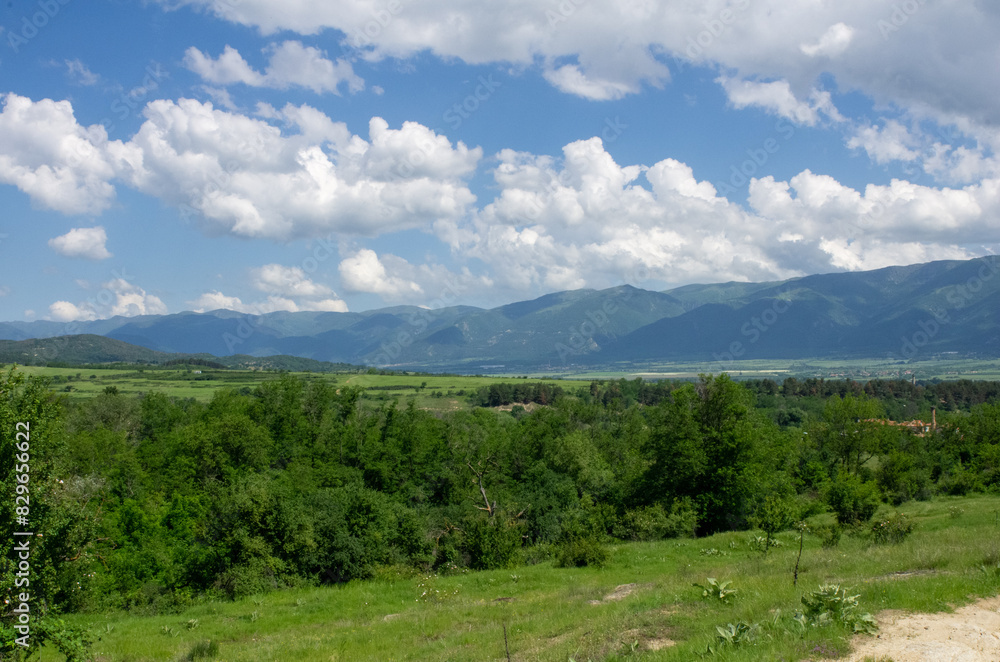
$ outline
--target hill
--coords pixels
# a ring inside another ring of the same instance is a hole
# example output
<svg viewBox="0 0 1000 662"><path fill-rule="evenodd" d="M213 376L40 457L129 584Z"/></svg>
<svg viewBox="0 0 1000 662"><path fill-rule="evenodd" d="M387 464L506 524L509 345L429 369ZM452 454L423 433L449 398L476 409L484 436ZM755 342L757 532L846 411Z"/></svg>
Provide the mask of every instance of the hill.
<svg viewBox="0 0 1000 662"><path fill-rule="evenodd" d="M690 285L658 293L627 286L559 292L490 309L456 306L431 310L413 306L397 306L357 313L305 312L250 315L223 310L101 320L73 324L77 330L165 353L260 357L283 355L322 362L475 373L484 369L520 371L687 360L728 362L734 359L759 359L875 357L903 360L946 352L977 356L1000 356L1000 265L994 256L966 261L942 261L861 272L822 274L770 282ZM66 325L41 321L0 323L0 338L15 340L51 337L66 333Z"/></svg>

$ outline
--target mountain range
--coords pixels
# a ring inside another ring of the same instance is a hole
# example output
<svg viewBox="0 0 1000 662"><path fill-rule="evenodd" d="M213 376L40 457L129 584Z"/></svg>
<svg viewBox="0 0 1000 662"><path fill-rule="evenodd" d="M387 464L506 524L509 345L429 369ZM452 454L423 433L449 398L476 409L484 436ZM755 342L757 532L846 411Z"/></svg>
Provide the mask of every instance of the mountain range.
<svg viewBox="0 0 1000 662"><path fill-rule="evenodd" d="M447 371L557 369L562 367L654 364L659 361L715 361L724 364L735 359L796 359L831 357L926 358L943 352L988 356L1000 356L1000 257L990 256L966 261L941 261L867 271L813 275L772 282L689 285L657 293L627 285L601 290L587 289L559 292L490 309L462 306L428 309L415 306L396 306L362 312L278 312L254 316L225 310L130 317L66 323L44 321L0 323L0 339L19 341L76 334L94 334L163 353L266 356L287 355L328 362Z"/></svg>

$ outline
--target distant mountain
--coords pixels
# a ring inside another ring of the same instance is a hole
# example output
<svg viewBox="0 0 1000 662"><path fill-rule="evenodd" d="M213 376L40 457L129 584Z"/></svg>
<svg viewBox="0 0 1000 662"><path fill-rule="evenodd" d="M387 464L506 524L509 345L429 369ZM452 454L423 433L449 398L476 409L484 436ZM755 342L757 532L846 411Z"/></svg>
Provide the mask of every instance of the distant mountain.
<svg viewBox="0 0 1000 662"><path fill-rule="evenodd" d="M165 353L130 344L123 341L92 334L81 334L39 339L15 340L0 340L0 364L43 365L71 365L125 363L159 365L182 362L238 369L288 370L322 372L356 370L362 366L339 363L322 362L296 356L281 355L258 357L241 354L219 357L208 354Z"/></svg>
<svg viewBox="0 0 1000 662"><path fill-rule="evenodd" d="M52 337L72 332L100 335L158 352L258 357L281 355L327 362L470 372L501 365L512 371L579 365L591 366L687 360L727 362L737 358L894 357L905 359L945 351L1000 356L1000 260L992 257L965 261L942 261L870 271L814 275L773 282L690 285L658 293L627 286L606 289L559 292L490 309L460 306L430 310L414 306L397 306L358 313L308 312L249 315L228 311L119 318L68 325L45 321L0 323L0 338L15 340Z"/></svg>

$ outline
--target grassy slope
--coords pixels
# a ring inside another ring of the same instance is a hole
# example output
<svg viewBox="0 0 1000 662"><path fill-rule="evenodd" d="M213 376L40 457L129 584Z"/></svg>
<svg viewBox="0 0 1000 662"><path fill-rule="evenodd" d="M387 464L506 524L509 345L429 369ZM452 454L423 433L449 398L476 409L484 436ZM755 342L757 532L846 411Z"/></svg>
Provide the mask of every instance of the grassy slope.
<svg viewBox="0 0 1000 662"><path fill-rule="evenodd" d="M784 544L765 559L747 548L748 533L729 533L701 539L625 544L614 547L612 562L604 569L557 569L548 562L514 569L436 577L392 575L335 587L284 591L238 602L201 604L176 615L145 617L123 614L72 616L71 621L91 627L103 637L95 646L99 660L176 660L206 639L221 641L219 659L231 661L296 660L378 662L410 660L505 660L502 626L506 623L511 661L624 659L689 661L698 657L714 639L715 626L742 620L762 624L762 635L757 645L721 652L714 660L798 660L837 656L848 649L847 633L832 626L797 634L790 620L802 594L823 582L840 582L854 589L865 612L886 609L937 611L1000 592L1000 496L979 496L906 504L901 510L915 519L917 531L900 545L878 546L845 535L838 548L822 549L818 539L807 535L798 588L792 586L791 573L797 550L793 533L779 535ZM730 580L740 590L731 605L702 600L692 584L708 577ZM618 585L636 583L634 592L620 600L605 599ZM723 555L705 555L702 550L719 549ZM956 507L964 511L956 519L948 510ZM60 657L48 652L41 659L56 660ZM190 619L198 619L196 628L187 628ZM822 514L811 523L830 520Z"/></svg>

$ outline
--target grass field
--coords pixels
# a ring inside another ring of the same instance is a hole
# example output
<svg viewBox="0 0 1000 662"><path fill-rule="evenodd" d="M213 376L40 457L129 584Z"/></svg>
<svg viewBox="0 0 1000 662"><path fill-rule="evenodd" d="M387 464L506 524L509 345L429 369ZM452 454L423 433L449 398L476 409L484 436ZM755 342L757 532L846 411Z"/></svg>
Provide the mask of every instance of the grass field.
<svg viewBox="0 0 1000 662"><path fill-rule="evenodd" d="M107 387L114 387L119 394L134 395L156 391L175 397L208 401L219 388L253 388L263 382L280 378L278 373L246 370L219 370L204 368L198 373L184 369L156 368L102 368L98 367L62 368L19 366L19 370L27 374L43 376L51 379L51 389L71 399L87 398L103 392ZM406 374L310 373L290 373L307 380L324 380L338 386L359 386L368 389L363 400L371 403L386 402L397 398L403 407L412 399L419 408L441 411L468 408L468 401L464 396L483 386L499 382L519 383L525 381L519 376L473 376ZM580 383L571 381L533 378L531 382L542 381L558 384L567 389L581 387Z"/></svg>
<svg viewBox="0 0 1000 662"><path fill-rule="evenodd" d="M768 378L780 381L788 377L839 379L849 378L860 381L879 379L955 380L959 379L1000 380L1000 361L989 359L950 358L945 354L933 359L905 362L876 359L835 359L757 360L710 362L662 363L613 367L601 370L569 370L559 374L566 379L604 379L624 377L630 379L637 377L648 379L692 379L703 373L710 374L728 373L735 379Z"/></svg>
<svg viewBox="0 0 1000 662"><path fill-rule="evenodd" d="M778 534L782 544L766 557L749 547L749 532L721 534L705 538L615 545L610 563L604 568L554 568L551 561L505 570L438 576L388 569L375 579L333 587L287 590L235 602L207 602L173 615L144 616L120 613L70 616L72 623L87 626L102 638L94 646L98 661L141 661L197 659L195 647L216 641L219 652L210 659L237 661L295 660L352 662L506 660L504 626L511 661L661 660L688 661L700 658L710 645L719 646L716 627L743 622L759 626L753 642L720 648L713 660L823 660L848 651L849 632L838 625L800 627L793 619L802 595L827 582L841 583L859 596L860 610L873 613L886 609L942 611L1000 592L1000 496L975 496L905 504L900 510L915 521L915 532L901 544L875 545L867 536L844 535L837 547L823 547L816 535L805 535L798 587L791 583L798 548L797 533ZM737 591L730 603L704 598L694 585L710 577L732 582ZM832 520L827 513L809 520L814 527ZM61 656L45 651L42 660L58 660Z"/></svg>

